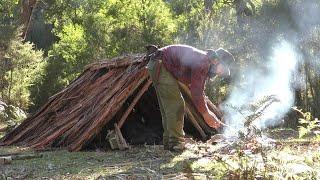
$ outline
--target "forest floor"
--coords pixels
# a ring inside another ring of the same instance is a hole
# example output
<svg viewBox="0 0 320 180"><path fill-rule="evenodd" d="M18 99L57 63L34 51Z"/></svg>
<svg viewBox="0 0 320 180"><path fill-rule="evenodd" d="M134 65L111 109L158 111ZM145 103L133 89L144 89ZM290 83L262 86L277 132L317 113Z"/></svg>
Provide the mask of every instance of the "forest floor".
<svg viewBox="0 0 320 180"><path fill-rule="evenodd" d="M215 145L198 142L191 148L181 153L174 153L163 150L163 146L159 145L152 145L132 146L129 150L121 151L104 151L98 150L94 151L72 152L61 150L42 152L34 152L30 150L17 147L0 147L0 154L13 153L41 153L43 157L24 160L13 160L11 164L5 165L0 165L0 179L223 179L278 179L282 178L289 179L320 179L320 148L319 141L313 138L305 139L301 139L297 138L297 132L289 129L279 129L269 132L269 137L276 139L276 144L271 148L248 153L235 149L225 153L218 151L219 147L219 143Z"/></svg>

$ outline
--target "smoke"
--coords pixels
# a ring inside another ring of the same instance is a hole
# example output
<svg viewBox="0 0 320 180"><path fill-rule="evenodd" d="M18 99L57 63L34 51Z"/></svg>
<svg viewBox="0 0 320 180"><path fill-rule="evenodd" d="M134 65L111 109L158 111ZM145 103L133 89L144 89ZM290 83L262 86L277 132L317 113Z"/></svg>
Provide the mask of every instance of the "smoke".
<svg viewBox="0 0 320 180"><path fill-rule="evenodd" d="M266 98L273 97L277 99L277 101L266 107L263 111L262 115L253 122L259 128L263 129L269 126L273 126L279 124L283 118L292 106L294 102L293 81L293 77L297 70L298 59L299 59L294 46L283 39L281 42L273 46L272 54L266 62L264 66L250 66L242 70L243 71L238 73L244 75L235 80L235 83L229 97L221 107L224 112L224 118L229 126L230 125L233 130L227 128L225 131L230 136L230 132L237 133L233 129L240 130L244 129L244 123L253 112L248 105L257 104Z"/></svg>
<svg viewBox="0 0 320 180"><path fill-rule="evenodd" d="M293 105L294 101L294 88L303 88L308 92L308 86L311 86L310 82L306 83L306 71L310 72L309 82L311 78L318 79L320 75L320 0L276 0L274 1L262 1L262 5L256 8L258 13L251 16L244 16L235 15L226 7L215 14L215 20L209 20L200 24L196 31L201 31L199 40L195 40L197 36L193 38L185 38L188 44L205 48L215 48L222 47L231 51L241 65L245 65L234 81L233 88L228 90L230 95L221 107L224 112L226 124L232 126L232 130L226 128L224 132L228 133L235 132L234 129L240 130L244 127L244 123L253 112L250 106L252 104L257 104L262 101L267 97L274 97L278 99L278 102L274 102L264 110L262 115L254 122L257 127L264 128L276 125L282 122L282 119ZM274 40L280 37L284 40L275 43ZM218 82L212 86L217 87L223 83ZM300 65L300 71L297 70L298 62ZM247 65L252 62L259 62L256 64ZM240 24L236 21L242 19Z"/></svg>
<svg viewBox="0 0 320 180"><path fill-rule="evenodd" d="M255 111L252 109L252 105L256 105L270 97L275 97L278 101L272 103L264 109L260 106L263 113L255 120L253 124L262 129L277 125L283 122L283 118L294 104L294 92L296 88L301 88L305 84L304 79L305 75L303 71L298 71L298 65L308 64L309 70L320 76L320 48L319 44L320 36L320 5L319 0L309 0L301 1L298 0L294 1L279 1L278 6L264 6L263 15L254 19L250 19L248 32L244 39L247 43L241 44L242 50L239 52L247 52L240 58L245 60L246 64L252 61L260 63L258 64L251 64L241 70L231 87L230 94L220 108L224 111L224 118L231 127L225 129L225 135L237 135L235 130L243 130L246 122ZM275 22L278 26L275 28L269 28L274 25L269 22ZM273 42L278 37L283 39L279 42ZM268 48L271 48L271 54Z"/></svg>
<svg viewBox="0 0 320 180"><path fill-rule="evenodd" d="M302 40L306 40L314 37L312 36L314 35L312 31L317 27L319 27L320 21L320 10L320 4L318 0L305 0L305 1L297 3L291 3L290 6L290 14L293 20L297 27L298 31L302 33Z"/></svg>
<svg viewBox="0 0 320 180"><path fill-rule="evenodd" d="M319 0L305 0L295 3L290 3L290 14L296 26L296 31L298 32L298 36L296 44L302 49L305 49L304 54L305 52L305 60L308 61L309 68L313 71L319 76L320 74L320 48L319 44L320 36L320 4Z"/></svg>

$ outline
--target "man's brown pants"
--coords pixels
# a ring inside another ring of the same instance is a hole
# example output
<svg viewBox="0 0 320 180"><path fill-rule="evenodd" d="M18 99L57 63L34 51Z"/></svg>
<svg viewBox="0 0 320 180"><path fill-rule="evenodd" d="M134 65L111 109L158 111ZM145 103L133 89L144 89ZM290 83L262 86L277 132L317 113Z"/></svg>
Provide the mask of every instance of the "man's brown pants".
<svg viewBox="0 0 320 180"><path fill-rule="evenodd" d="M162 123L164 131L163 136L163 145L171 147L183 142L185 134L183 130L184 122L184 113L185 103L179 88L178 82L166 69L162 64L161 61L150 60L147 66L150 76L153 81L153 85L156 91L157 95L158 102L162 117ZM159 70L157 66L161 66Z"/></svg>

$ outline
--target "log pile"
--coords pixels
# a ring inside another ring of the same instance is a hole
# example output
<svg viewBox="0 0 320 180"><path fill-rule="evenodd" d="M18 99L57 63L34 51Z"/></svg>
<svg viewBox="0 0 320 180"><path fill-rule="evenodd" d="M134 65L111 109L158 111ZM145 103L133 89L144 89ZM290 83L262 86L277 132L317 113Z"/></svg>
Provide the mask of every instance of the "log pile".
<svg viewBox="0 0 320 180"><path fill-rule="evenodd" d="M49 98L48 102L39 109L36 113L29 117L17 127L0 140L0 145L17 145L31 147L39 150L43 149L58 148L62 147L67 148L71 151L78 151L82 149L99 134L107 129L114 129L115 125L120 128L126 121L139 101L143 100L145 104L151 104L143 107L142 114L148 120L152 114L160 115L160 113L150 113L155 111L157 103L155 98L145 98L144 96L150 96L150 91L154 91L149 78L147 70L145 67L147 61L144 55L128 55L115 58L110 60L92 64L87 66L85 71L67 87L53 96ZM186 113L186 121L191 122L203 139L215 132L206 125L201 116L195 109L190 102L190 92L182 87L181 88L187 104ZM215 106L207 99L208 106L221 118L221 115ZM158 117L155 119L162 119Z"/></svg>

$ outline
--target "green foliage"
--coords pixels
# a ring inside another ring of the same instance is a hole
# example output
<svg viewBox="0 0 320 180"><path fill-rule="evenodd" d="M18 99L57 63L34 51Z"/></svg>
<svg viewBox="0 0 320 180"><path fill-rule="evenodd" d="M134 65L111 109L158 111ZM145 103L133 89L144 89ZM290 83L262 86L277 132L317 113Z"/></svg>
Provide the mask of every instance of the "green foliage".
<svg viewBox="0 0 320 180"><path fill-rule="evenodd" d="M242 153L243 152L238 152L236 157L231 161L228 163L229 167L228 166L229 171L227 175L229 178L234 179L256 179L256 176L262 174L262 172L260 172L257 166L258 163L254 160L248 156Z"/></svg>
<svg viewBox="0 0 320 180"><path fill-rule="evenodd" d="M1 69L3 69L4 75L2 79L2 83L1 94L3 100L8 103L19 107L26 110L28 106L32 103L29 99L30 94L29 90L30 86L38 80L43 73L43 67L45 63L42 57L42 52L38 50L33 50L33 45L27 42L23 43L19 37L16 37L8 42L8 49L4 53L5 61L2 65Z"/></svg>
<svg viewBox="0 0 320 180"><path fill-rule="evenodd" d="M172 42L172 37L176 30L176 25L175 25L168 8L161 0L152 1L148 0L136 1L131 1L123 1L120 3L116 1L110 3L110 9L106 12L112 17L111 27L113 27L111 33L110 37L111 42L110 43L111 47L115 48L115 52L118 54L132 52L139 52L143 51L145 45L151 43L155 43L160 45L164 45Z"/></svg>
<svg viewBox="0 0 320 180"><path fill-rule="evenodd" d="M48 52L48 64L45 71L45 76L35 86L38 88L33 88L32 99L37 105L30 108L33 110L44 103L46 99L67 85L81 73L84 69L85 65L108 57L112 57L127 53L134 53L143 52L146 44L154 44L165 45L173 42L173 37L177 30L176 26L169 8L167 4L160 0L131 0L119 1L111 0L107 1L91 0L86 1L80 0L75 0L53 1L48 0L47 3L49 5L45 12L46 21L53 23L54 27L53 32L58 38L58 42L54 43Z"/></svg>
<svg viewBox="0 0 320 180"><path fill-rule="evenodd" d="M4 1L0 1L0 61L2 65L3 61L4 55L8 48L9 48L9 44L11 40L12 39L16 36L17 28L17 23L18 19L17 15L19 12L18 0L2 0ZM0 74L2 76L4 76L4 69L1 69Z"/></svg>
<svg viewBox="0 0 320 180"><path fill-rule="evenodd" d="M17 22L19 17L17 16L19 13L20 9L19 4L19 0L3 0L1 1L0 2L0 19L1 25L12 25L12 24Z"/></svg>
<svg viewBox="0 0 320 180"><path fill-rule="evenodd" d="M118 1L110 0L106 2L104 1L91 0L87 1L75 0L71 0L67 1L48 1L52 3L46 14L48 21L54 23L56 35L64 31L64 26L74 25L78 25L82 27L84 31L87 44L88 44L87 51L91 53L91 59L98 60L102 58L116 56L125 53L140 52L144 50L144 46L149 43L154 43L162 45L167 44L172 42L173 36L176 31L176 26L174 22L168 6L163 1L159 0L154 1L148 0L132 0Z"/></svg>
<svg viewBox="0 0 320 180"><path fill-rule="evenodd" d="M179 0L177 1L172 1L170 5L172 11L175 16L176 22L178 25L178 33L175 41L180 43L184 43L192 45L197 45L197 42L199 38L199 29L198 31L199 26L206 14L203 7L203 2L198 0L193 1L187 0L189 1Z"/></svg>
<svg viewBox="0 0 320 180"><path fill-rule="evenodd" d="M299 118L299 122L300 126L298 126L299 128L299 138L305 137L305 136L314 134L316 130L319 130L320 128L320 120L319 122L318 118L314 118L310 112L303 112L302 110L295 107L294 110L296 110L302 117L303 118ZM316 134L319 139L320 137L320 133Z"/></svg>
<svg viewBox="0 0 320 180"><path fill-rule="evenodd" d="M62 75L64 82L58 82L66 85L72 80L77 77L85 65L90 62L90 58L87 54L87 43L84 37L84 31L82 27L78 25L73 25L72 24L64 26L63 31L58 34L60 41L54 44L52 50L49 51L49 57L50 61L54 60L55 61L61 61L64 65L63 72L65 73Z"/></svg>
<svg viewBox="0 0 320 180"><path fill-rule="evenodd" d="M65 81L60 77L65 74L64 73L63 71L65 67L65 63L60 61L62 60L57 58L53 57L49 59L44 68L44 74L31 88L31 97L33 104L29 107L29 111L32 112L36 111L41 105L45 104L49 97L60 90L66 85L66 81Z"/></svg>
<svg viewBox="0 0 320 180"><path fill-rule="evenodd" d="M12 105L6 106L8 105L1 104L0 107L0 122L6 125L9 129L13 127L14 127L19 124L26 118L26 114L23 110L18 107Z"/></svg>
<svg viewBox="0 0 320 180"><path fill-rule="evenodd" d="M5 1L0 2L0 41L0 101L3 101L5 105L0 113L0 123L4 123L6 126L11 127L22 121L26 116L25 112L32 103L30 99L30 90L32 85L38 81L42 74L45 62L43 58L41 50L35 50L33 45L28 42L24 42L19 36L21 32L19 25L19 17L20 9L18 1Z"/></svg>
<svg viewBox="0 0 320 180"><path fill-rule="evenodd" d="M35 104L30 106L30 111L35 111L38 107L46 102L48 98L66 86L81 73L83 69L86 64L90 63L91 59L89 52L87 48L87 43L84 37L84 31L82 27L78 25L69 24L69 25L64 26L61 32L56 35L60 38L60 41L52 45L52 49L48 53L48 61L45 67L44 74L36 83L32 88L32 100Z"/></svg>

